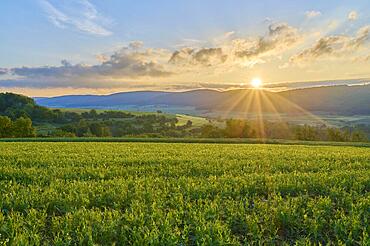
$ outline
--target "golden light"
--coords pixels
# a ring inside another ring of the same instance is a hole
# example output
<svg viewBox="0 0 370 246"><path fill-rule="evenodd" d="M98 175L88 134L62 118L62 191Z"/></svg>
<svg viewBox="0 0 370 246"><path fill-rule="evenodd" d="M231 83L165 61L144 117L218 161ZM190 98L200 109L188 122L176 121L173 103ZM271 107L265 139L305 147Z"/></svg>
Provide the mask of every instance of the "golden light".
<svg viewBox="0 0 370 246"><path fill-rule="evenodd" d="M256 88L260 88L262 85L262 80L259 78L253 78L251 81L251 83L252 87Z"/></svg>

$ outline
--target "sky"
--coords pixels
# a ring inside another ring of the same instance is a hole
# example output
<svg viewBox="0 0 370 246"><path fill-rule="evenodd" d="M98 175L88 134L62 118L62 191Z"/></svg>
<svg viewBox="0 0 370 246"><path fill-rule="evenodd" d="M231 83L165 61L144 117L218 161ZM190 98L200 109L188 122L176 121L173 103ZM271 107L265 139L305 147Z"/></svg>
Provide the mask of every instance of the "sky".
<svg viewBox="0 0 370 246"><path fill-rule="evenodd" d="M0 5L0 91L8 91L33 96L51 96L69 94L105 94L122 91L143 90L187 90L199 88L226 89L248 87L253 78L260 78L266 87L281 84L288 87L295 82L362 79L370 79L370 0L343 1L261 0L257 1L237 0L118 0L1 0Z"/></svg>

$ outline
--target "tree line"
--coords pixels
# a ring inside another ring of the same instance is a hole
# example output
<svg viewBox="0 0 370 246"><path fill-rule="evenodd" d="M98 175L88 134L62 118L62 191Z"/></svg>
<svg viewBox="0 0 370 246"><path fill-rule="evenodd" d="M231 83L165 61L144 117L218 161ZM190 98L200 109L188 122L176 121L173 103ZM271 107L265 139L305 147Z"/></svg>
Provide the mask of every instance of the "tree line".
<svg viewBox="0 0 370 246"><path fill-rule="evenodd" d="M180 126L176 117L167 115L159 111L156 113L139 115L121 111L98 111L94 109L80 113L76 112L57 109L51 109L37 105L33 99L20 95L9 93L0 93L0 137L32 137L36 136L43 137L114 137L137 136L160 137L192 137L215 138L252 138L289 139L312 141L353 141L360 142L367 141L370 134L370 125L360 125L352 127L336 128L323 125L318 126L290 124L282 122L277 122L237 119L222 120L218 122L212 121L202 126L193 126L191 120ZM35 125L39 127L45 125L53 126L51 130L36 133Z"/></svg>
<svg viewBox="0 0 370 246"><path fill-rule="evenodd" d="M99 113L94 109L87 112L80 113L69 111L63 111L59 109L49 109L49 108L37 105L33 99L25 96L11 93L0 93L0 115L9 117L10 119L15 120L21 117L26 118L30 118L33 122L38 123L45 123L64 124L73 122L77 122L84 119L88 120L95 119L130 118L135 116L133 114L120 111L106 111Z"/></svg>
<svg viewBox="0 0 370 246"><path fill-rule="evenodd" d="M213 124L208 124L201 127L198 132L201 137L208 138L257 138L280 139L296 140L315 141L334 141L343 142L347 141L360 142L368 141L368 136L370 133L370 127L365 125L361 125L353 127L336 128L323 125L318 126L290 124L285 122L251 121L240 119L230 119L226 121L225 127L219 127Z"/></svg>
<svg viewBox="0 0 370 246"><path fill-rule="evenodd" d="M77 122L66 124L58 128L58 130L48 135L61 136L92 137L90 136L99 137L112 137L135 136L145 135L154 137L159 136L168 136L172 132L181 131L191 126L188 122L185 126L177 126L178 121L176 117L167 117L163 115L147 114L149 115L139 115L128 118L114 119L102 119L96 118L88 120L83 119Z"/></svg>
<svg viewBox="0 0 370 246"><path fill-rule="evenodd" d="M14 138L31 137L35 137L36 135L36 131L34 127L33 128L31 119L27 118L21 117L13 121L8 117L6 116L0 116L0 137L3 138L9 138L16 137Z"/></svg>

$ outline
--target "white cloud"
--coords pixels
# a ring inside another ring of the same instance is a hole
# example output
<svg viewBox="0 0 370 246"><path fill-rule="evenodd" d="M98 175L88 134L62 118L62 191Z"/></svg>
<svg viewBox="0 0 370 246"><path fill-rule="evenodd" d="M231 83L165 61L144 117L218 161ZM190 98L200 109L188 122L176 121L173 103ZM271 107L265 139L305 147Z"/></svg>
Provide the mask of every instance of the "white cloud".
<svg viewBox="0 0 370 246"><path fill-rule="evenodd" d="M91 65L79 64L73 65L65 60L61 61L61 66L28 67L14 68L10 70L13 75L29 78L41 78L45 79L56 78L69 78L71 79L83 77L105 77L114 78L119 77L134 78L146 76L153 77L161 77L170 75L157 60L162 55L161 50L148 49L142 52L136 52L126 47L112 54L109 58L105 57L101 63L97 65Z"/></svg>
<svg viewBox="0 0 370 246"><path fill-rule="evenodd" d="M136 40L138 41L133 41L129 43L129 47L133 49L139 49L143 47L144 45L143 41L142 41Z"/></svg>
<svg viewBox="0 0 370 246"><path fill-rule="evenodd" d="M290 62L294 63L298 63L316 60L323 57L338 57L347 54L349 55L352 54L360 48L361 48L369 41L370 37L370 24L369 26L365 26L359 29L354 36L342 35L334 35L326 36L321 38L311 47L306 49L290 58Z"/></svg>
<svg viewBox="0 0 370 246"><path fill-rule="evenodd" d="M171 78L170 79L197 73L205 75L210 74L223 73L241 67L252 67L257 64L266 63L268 58L278 57L285 51L296 45L302 38L297 29L284 23L270 24L267 33L260 37L252 37L236 38L234 32L225 33L217 45L212 45L212 41L201 47L193 46L173 51L166 49L143 48L143 41L133 41L126 46L117 50L110 55L106 54L96 54L98 64L94 65L78 64L72 64L64 59L60 66L20 67L11 68L8 71L15 79L0 80L0 86L14 86L39 88L46 87L60 87L64 85L71 87L107 88L118 85L116 81L121 80L139 81L155 79L155 80ZM60 15L56 21L64 19L63 15L57 11L54 16Z"/></svg>
<svg viewBox="0 0 370 246"><path fill-rule="evenodd" d="M103 88L118 87L122 85L119 81L130 81L132 82L147 78L164 78L172 75L172 71L168 70L166 66L168 60L171 55L169 51L161 49L141 49L139 52L131 42L130 45L119 49L109 56L104 54L96 56L99 63L95 65L83 64L72 64L66 60L62 60L60 66L21 67L17 67L9 69L0 69L0 74L5 71L14 78L0 79L0 87L4 87L53 88L69 87L74 88ZM142 42L134 42L138 44Z"/></svg>
<svg viewBox="0 0 370 246"><path fill-rule="evenodd" d="M190 48L184 48L174 52L169 60L169 64L180 65L203 66L213 66L219 64L221 64L225 62L228 56L225 54L221 48L202 48L197 50Z"/></svg>
<svg viewBox="0 0 370 246"><path fill-rule="evenodd" d="M321 12L320 11L310 10L312 11L307 11L305 12L305 16L309 19L317 17L321 15Z"/></svg>
<svg viewBox="0 0 370 246"><path fill-rule="evenodd" d="M297 29L285 23L277 23L269 25L267 34L260 37L252 37L236 38L234 32L225 33L221 38L216 38L213 43L216 44L209 47L196 48L192 47L187 47L174 51L168 63L182 67L186 66L197 67L214 67L222 65L223 67L230 66L252 67L257 64L266 63L265 58L271 57L275 57L299 43L303 38Z"/></svg>
<svg viewBox="0 0 370 246"><path fill-rule="evenodd" d="M110 21L110 20L98 13L98 12L94 5L87 0L63 1L58 1L52 4L50 0L40 0L41 5L46 13L50 21L56 26L60 28L73 28L85 33L87 33L99 36L108 36L113 33L105 27Z"/></svg>
<svg viewBox="0 0 370 246"><path fill-rule="evenodd" d="M206 44L207 42L203 40L196 39L190 38L184 38L180 41L182 42L175 45L174 46L174 47L179 48L190 47L188 46L195 47L200 47Z"/></svg>
<svg viewBox="0 0 370 246"><path fill-rule="evenodd" d="M8 69L2 68L0 68L0 75L4 75L8 73L9 72Z"/></svg>
<svg viewBox="0 0 370 246"><path fill-rule="evenodd" d="M285 23L278 23L269 25L268 34L262 37L253 40L249 39L238 39L234 40L234 46L236 50L235 55L236 57L249 59L254 58L259 58L263 56L269 56L278 54L283 52L299 43L303 38L297 29Z"/></svg>
<svg viewBox="0 0 370 246"><path fill-rule="evenodd" d="M174 50L170 49L146 48L142 41L134 41L123 47L116 47L105 53L96 55L97 64L72 64L64 59L61 65L32 67L19 67L0 69L0 87L41 88L45 87L54 88L60 87L83 88L118 88L124 83L161 83L197 80L202 81L218 79L218 75L226 80L236 78L239 74L263 68L273 69L284 68L289 69L291 65L308 64L317 60L329 59L334 62L350 61L357 57L361 57L359 61L367 64L368 60L370 35L370 26L365 26L356 30L351 29L351 34L320 34L313 36L311 32L306 32L301 29L291 26L286 23L274 23L269 25L263 36L242 36L238 33L230 32L224 34L220 37L211 38L200 45L196 42L190 42L191 45ZM57 22L64 19L64 14L56 11L54 16L58 16L55 21L64 26L65 22Z"/></svg>
<svg viewBox="0 0 370 246"><path fill-rule="evenodd" d="M354 21L358 19L358 13L355 11L351 11L348 15L347 17L349 19L347 20Z"/></svg>

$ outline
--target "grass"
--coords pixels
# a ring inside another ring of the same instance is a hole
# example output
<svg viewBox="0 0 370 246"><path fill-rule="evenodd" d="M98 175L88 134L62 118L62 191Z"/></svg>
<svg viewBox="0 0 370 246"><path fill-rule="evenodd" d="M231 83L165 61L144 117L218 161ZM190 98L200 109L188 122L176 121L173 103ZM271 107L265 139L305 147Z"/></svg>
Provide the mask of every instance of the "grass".
<svg viewBox="0 0 370 246"><path fill-rule="evenodd" d="M175 114L165 113L166 112L161 113L153 112L135 111L124 110L108 109L95 109L97 113L109 112L113 111L117 111L127 113L129 113L135 116L150 115L156 114L157 115L163 115L167 117L176 117L176 115ZM73 112L81 114L81 113L88 112L89 112L93 109L91 108L85 108L87 109L81 108L51 108L54 109L58 109L62 111L63 112Z"/></svg>
<svg viewBox="0 0 370 246"><path fill-rule="evenodd" d="M168 118L177 118L178 120L177 126L181 126L186 124L188 120L192 121L192 127L200 127L205 124L209 123L207 119L203 117L194 116L182 114L159 113L155 112L142 112L136 111L118 110L96 109L97 113L102 113L108 111L118 111L122 112L129 113L135 116L150 115L162 115ZM35 126L37 130L38 134L46 134L51 131L55 131L55 130L62 125L55 124L45 123L36 123ZM74 112L80 114L86 112L90 112L91 109L71 108L54 108L60 110L64 112ZM118 120L129 121L133 119L128 118L124 118L120 119L114 118L114 120Z"/></svg>
<svg viewBox="0 0 370 246"><path fill-rule="evenodd" d="M201 126L209 123L209 122L206 118L194 116L187 115L181 114L176 114L176 119L177 117L178 121L177 125L185 125L189 119L192 123L192 126L195 127L201 127Z"/></svg>
<svg viewBox="0 0 370 246"><path fill-rule="evenodd" d="M368 245L370 241L370 153L369 149L347 146L323 146L252 144L121 143L85 142L1 142L0 147L0 243L16 245L35 244L58 245L67 244L167 245L202 245L281 244L330 244Z"/></svg>
<svg viewBox="0 0 370 246"><path fill-rule="evenodd" d="M339 146L347 146L366 147L370 147L370 142L340 142L318 141L285 140L283 139L264 139L242 138L169 138L165 137L161 138L139 137L76 137L74 138L0 138L0 142L138 142L161 143L211 143L234 144L270 144L293 145L304 145Z"/></svg>

